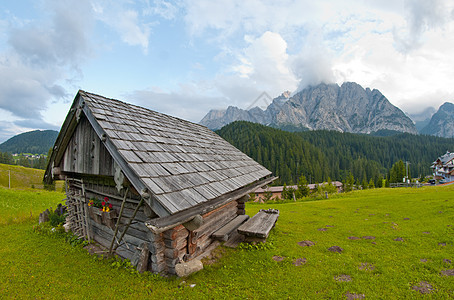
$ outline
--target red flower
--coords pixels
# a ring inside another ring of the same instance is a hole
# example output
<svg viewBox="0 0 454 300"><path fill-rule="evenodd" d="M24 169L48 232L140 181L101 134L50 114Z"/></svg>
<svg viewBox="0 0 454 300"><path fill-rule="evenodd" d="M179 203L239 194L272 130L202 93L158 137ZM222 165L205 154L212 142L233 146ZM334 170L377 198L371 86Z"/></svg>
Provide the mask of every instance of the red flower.
<svg viewBox="0 0 454 300"><path fill-rule="evenodd" d="M109 201L108 197L105 197L104 199L107 203Z"/></svg>
<svg viewBox="0 0 454 300"><path fill-rule="evenodd" d="M101 206L105 206L106 204L106 202L104 200L101 204L103 205Z"/></svg>
<svg viewBox="0 0 454 300"><path fill-rule="evenodd" d="M112 208L114 206L111 204L109 204L109 208Z"/></svg>

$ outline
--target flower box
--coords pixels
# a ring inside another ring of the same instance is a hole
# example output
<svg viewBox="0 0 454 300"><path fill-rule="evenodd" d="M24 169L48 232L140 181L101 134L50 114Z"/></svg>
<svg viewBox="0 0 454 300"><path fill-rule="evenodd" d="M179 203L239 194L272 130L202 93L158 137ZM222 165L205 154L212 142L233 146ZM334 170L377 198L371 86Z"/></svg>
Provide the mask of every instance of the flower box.
<svg viewBox="0 0 454 300"><path fill-rule="evenodd" d="M91 206L88 206L88 211L91 218L96 223L105 225L112 229L114 229L116 224L117 217L117 213L115 210L111 210L107 212L103 211L99 208Z"/></svg>

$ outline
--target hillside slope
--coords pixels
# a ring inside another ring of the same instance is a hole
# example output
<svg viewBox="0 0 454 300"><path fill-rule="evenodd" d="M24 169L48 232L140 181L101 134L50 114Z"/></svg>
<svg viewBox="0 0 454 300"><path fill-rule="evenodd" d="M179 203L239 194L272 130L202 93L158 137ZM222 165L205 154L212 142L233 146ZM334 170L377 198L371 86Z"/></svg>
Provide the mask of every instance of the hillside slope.
<svg viewBox="0 0 454 300"><path fill-rule="evenodd" d="M49 150L54 144L58 134L58 131L50 130L36 130L34 131L26 132L15 136L9 139L0 145L0 152L19 153L44 154L47 154Z"/></svg>

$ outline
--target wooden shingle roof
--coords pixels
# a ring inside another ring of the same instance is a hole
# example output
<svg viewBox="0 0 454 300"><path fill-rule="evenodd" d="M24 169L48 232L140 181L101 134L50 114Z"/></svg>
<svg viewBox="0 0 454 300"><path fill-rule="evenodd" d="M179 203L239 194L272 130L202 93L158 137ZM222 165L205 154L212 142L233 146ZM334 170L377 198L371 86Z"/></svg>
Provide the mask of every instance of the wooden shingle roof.
<svg viewBox="0 0 454 300"><path fill-rule="evenodd" d="M153 197L155 211L161 217L174 214L220 197L263 179L270 177L271 172L237 149L212 131L203 126L137 106L80 90L76 98L90 122L116 162L121 166L125 175L138 191L145 188L150 192Z"/></svg>

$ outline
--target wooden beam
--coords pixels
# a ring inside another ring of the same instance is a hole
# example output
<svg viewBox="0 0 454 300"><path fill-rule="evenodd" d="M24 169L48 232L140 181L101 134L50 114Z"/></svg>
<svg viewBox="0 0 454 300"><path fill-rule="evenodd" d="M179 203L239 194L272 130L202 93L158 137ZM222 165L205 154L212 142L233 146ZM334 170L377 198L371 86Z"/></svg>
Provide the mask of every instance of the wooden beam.
<svg viewBox="0 0 454 300"><path fill-rule="evenodd" d="M67 116L58 135L49 159L46 169L43 182L47 183L51 183L53 181L53 177L52 170L54 166L58 166L68 144L77 125L77 121L75 117L75 113L77 105L79 105L79 100L80 96L78 92L75 98L71 108L67 115Z"/></svg>

